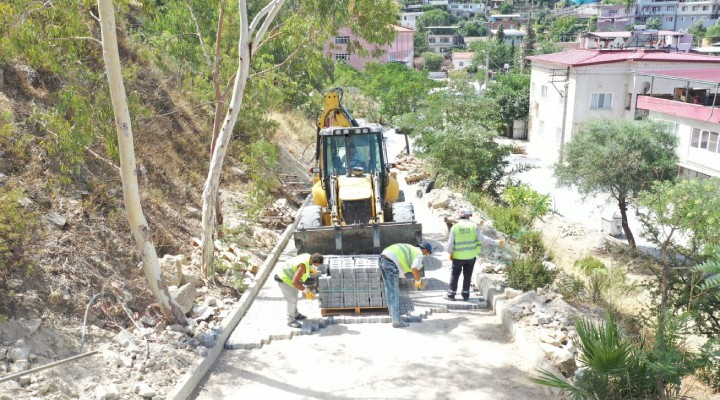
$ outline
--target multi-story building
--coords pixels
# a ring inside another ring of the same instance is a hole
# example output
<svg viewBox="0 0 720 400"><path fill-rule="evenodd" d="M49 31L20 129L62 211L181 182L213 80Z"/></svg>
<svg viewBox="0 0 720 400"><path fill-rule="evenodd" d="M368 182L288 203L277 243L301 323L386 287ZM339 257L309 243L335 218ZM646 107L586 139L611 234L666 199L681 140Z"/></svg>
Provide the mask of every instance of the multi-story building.
<svg viewBox="0 0 720 400"><path fill-rule="evenodd" d="M400 22L401 26L414 30L416 27L417 20L425 13L422 11L405 11L400 13Z"/></svg>
<svg viewBox="0 0 720 400"><path fill-rule="evenodd" d="M720 0L677 0L673 1L643 0L637 0L636 22L641 23L646 23L649 18L657 18L661 21L662 25L661 29L668 30L676 30L685 31L694 25L698 22L702 22L704 26L708 27L717 24L720 11Z"/></svg>
<svg viewBox="0 0 720 400"><path fill-rule="evenodd" d="M434 26L432 27L427 27L427 39L430 50L437 53L445 53L450 52L453 48L463 46L463 39L457 32L458 26Z"/></svg>
<svg viewBox="0 0 720 400"><path fill-rule="evenodd" d="M720 58L690 53L674 53L657 50L593 50L579 49L550 54L527 57L531 62L531 83L528 139L536 145L546 149L545 154L558 154L564 144L571 140L581 123L591 118L634 118L634 73L641 71L661 70L684 70L702 67L713 68L720 77Z"/></svg>
<svg viewBox="0 0 720 400"><path fill-rule="evenodd" d="M449 13L456 17L469 17L485 13L485 4L481 2L475 2L464 0L451 0L447 7L448 14Z"/></svg>
<svg viewBox="0 0 720 400"><path fill-rule="evenodd" d="M650 118L666 121L670 123L678 138L678 145L677 149L679 173L684 176L695 178L720 177L720 71L716 68L699 68L695 69L639 71L635 73L633 97L637 100L632 102L632 111L642 114L647 114Z"/></svg>
<svg viewBox="0 0 720 400"><path fill-rule="evenodd" d="M325 48L325 52L334 62L346 62L359 70L363 70L366 63L371 61L380 63L395 62L400 62L411 68L413 64L414 46L414 30L399 26L394 26L396 33L395 39L391 44L379 47L374 45L371 45L361 38L355 37L351 32L349 28L342 28L330 43L326 43ZM369 56L360 56L359 54L351 52L348 45L351 43L358 42L360 46L371 53ZM382 54L376 58L371 55L376 50L380 50Z"/></svg>

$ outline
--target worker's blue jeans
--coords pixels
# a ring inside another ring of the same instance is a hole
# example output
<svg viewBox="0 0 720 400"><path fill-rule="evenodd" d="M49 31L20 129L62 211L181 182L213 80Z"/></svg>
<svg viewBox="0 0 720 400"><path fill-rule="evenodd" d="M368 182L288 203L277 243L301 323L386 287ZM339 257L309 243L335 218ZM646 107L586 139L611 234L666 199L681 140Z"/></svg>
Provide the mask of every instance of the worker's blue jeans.
<svg viewBox="0 0 720 400"><path fill-rule="evenodd" d="M451 276L448 293L449 296L455 296L457 292L460 275L462 271L463 277L462 291L461 294L466 301L469 298L470 294L471 279L476 258L473 258L469 260L461 260L453 259Z"/></svg>
<svg viewBox="0 0 720 400"><path fill-rule="evenodd" d="M399 271L397 266L389 259L383 256L379 257L379 264L383 279L386 300L393 322L401 321L400 312L399 289Z"/></svg>

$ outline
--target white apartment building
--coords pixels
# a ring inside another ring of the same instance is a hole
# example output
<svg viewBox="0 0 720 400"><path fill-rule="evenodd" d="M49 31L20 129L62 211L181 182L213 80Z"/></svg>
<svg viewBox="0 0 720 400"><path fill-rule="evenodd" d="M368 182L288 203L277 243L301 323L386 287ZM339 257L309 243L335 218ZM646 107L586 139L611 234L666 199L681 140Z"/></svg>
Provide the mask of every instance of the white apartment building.
<svg viewBox="0 0 720 400"><path fill-rule="evenodd" d="M550 159L556 160L564 144L571 140L581 123L591 118L635 118L634 104L634 73L639 71L691 69L701 67L716 68L720 77L720 58L690 53L671 53L663 51L638 49L632 50L595 50L579 49L550 54L527 57L531 62L531 80L528 140L545 149Z"/></svg>
<svg viewBox="0 0 720 400"><path fill-rule="evenodd" d="M679 173L684 176L695 178L720 177L720 74L717 68L701 68L636 72L634 79L634 95L638 100L632 103L632 109L648 114L650 118L671 122L678 139L677 149Z"/></svg>

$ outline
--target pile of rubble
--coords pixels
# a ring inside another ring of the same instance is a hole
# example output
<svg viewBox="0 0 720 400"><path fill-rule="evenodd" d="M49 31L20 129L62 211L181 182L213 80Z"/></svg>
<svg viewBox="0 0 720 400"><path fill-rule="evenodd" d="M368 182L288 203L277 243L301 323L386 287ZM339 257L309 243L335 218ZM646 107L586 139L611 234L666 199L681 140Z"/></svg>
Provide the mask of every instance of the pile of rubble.
<svg viewBox="0 0 720 400"><path fill-rule="evenodd" d="M396 158L397 169L406 172L405 177L406 183L411 185L427 179L430 177L423 169L424 162L411 154L401 153Z"/></svg>

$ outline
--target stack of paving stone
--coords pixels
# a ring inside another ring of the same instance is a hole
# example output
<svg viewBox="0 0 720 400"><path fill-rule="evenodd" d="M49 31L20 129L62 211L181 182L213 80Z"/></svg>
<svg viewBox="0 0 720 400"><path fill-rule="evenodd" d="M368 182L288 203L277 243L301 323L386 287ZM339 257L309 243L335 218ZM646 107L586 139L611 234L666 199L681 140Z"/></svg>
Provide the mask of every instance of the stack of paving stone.
<svg viewBox="0 0 720 400"><path fill-rule="evenodd" d="M386 307L383 284L378 263L379 256L326 256L325 262L326 268L322 271L324 275L318 278L318 287L321 308L341 308Z"/></svg>

